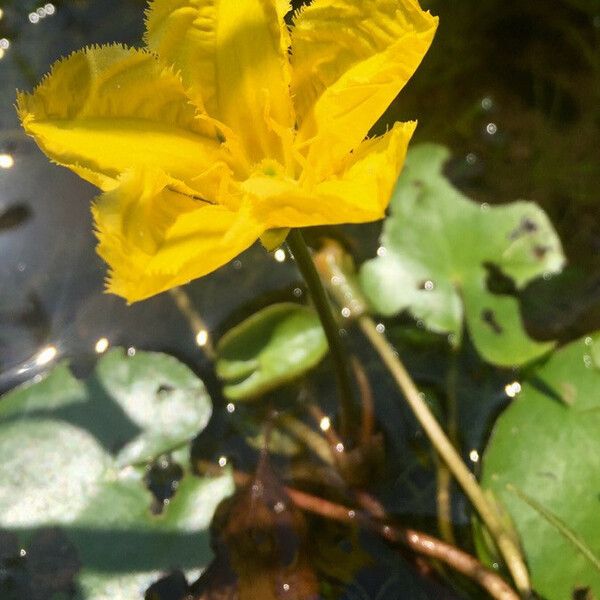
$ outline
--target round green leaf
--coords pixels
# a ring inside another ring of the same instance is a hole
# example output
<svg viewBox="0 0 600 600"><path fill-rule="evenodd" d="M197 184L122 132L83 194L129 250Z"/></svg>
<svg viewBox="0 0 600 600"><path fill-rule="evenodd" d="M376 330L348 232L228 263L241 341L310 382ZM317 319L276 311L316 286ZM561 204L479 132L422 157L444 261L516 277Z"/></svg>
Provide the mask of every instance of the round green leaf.
<svg viewBox="0 0 600 600"><path fill-rule="evenodd" d="M203 383L191 370L174 358L164 354L138 351L133 357L120 348L115 348L100 358L93 374L85 381L76 380L65 364L59 365L39 382L25 385L8 393L0 404L0 419L16 418L26 414L32 417L52 416L81 427L90 432L110 454L114 455L120 466L148 461L190 440L205 427L212 413L212 405Z"/></svg>
<svg viewBox="0 0 600 600"><path fill-rule="evenodd" d="M231 400L250 400L297 378L318 364L328 350L327 342L317 314L310 308L291 303L283 303L270 306L253 315L226 333L219 342L217 349L218 357L216 367L218 376L225 381L224 395Z"/></svg>
<svg viewBox="0 0 600 600"><path fill-rule="evenodd" d="M207 421L211 406L202 385L189 370L168 356L140 353L133 359L116 350L102 359L95 373L86 381L77 381L65 365L59 365L44 380L16 389L0 400L0 451L4 459L0 465L0 529L15 537L26 552L25 565L29 581L52 582L49 598L62 592L70 597L73 589L80 600L142 600L145 589L163 573L175 567L196 573L213 558L207 529L217 504L234 489L229 472L216 479L202 479L188 474L181 480L176 494L160 516L151 513L152 496L143 483L142 470L122 464L124 454L120 447L145 438L144 452L130 454L136 463L169 445L186 443ZM43 573L49 564L36 558L35 549L41 546L71 551L70 571L57 579L53 572ZM6 580L0 580L0 598L9 593ZM189 410L196 420L193 431L189 416L176 413ZM174 432L158 433L159 425L167 428L173 422ZM45 590L36 588L36 595L42 596ZM201 411L195 410L200 400Z"/></svg>
<svg viewBox="0 0 600 600"><path fill-rule="evenodd" d="M497 268L520 288L539 275L560 271L564 262L560 241L545 213L535 204L521 201L501 206L481 206L461 194L443 175L443 167L449 156L448 150L440 146L425 144L411 149L396 189L382 235L380 256L364 264L360 274L361 284L374 310L383 315L394 315L406 309L432 331L453 334L454 343L460 343L464 318L479 353L489 362L509 366L525 363L547 352L553 344L536 342L528 337L522 326L518 301L513 296L493 294L488 287L489 267Z"/></svg>
<svg viewBox="0 0 600 600"><path fill-rule="evenodd" d="M97 379L101 386L121 409L126 417L141 431L120 450L117 459L121 465L146 461L190 440L208 424L212 411L212 405L203 383L184 365L172 357L160 353L138 352L130 358L122 349L116 349L103 356L97 367Z"/></svg>
<svg viewBox="0 0 600 600"><path fill-rule="evenodd" d="M600 333L560 349L525 384L520 395L498 420L483 459L483 483L504 506L512 518L521 538L536 590L547 600L569 600L576 588L588 588L598 596L600 589Z"/></svg>

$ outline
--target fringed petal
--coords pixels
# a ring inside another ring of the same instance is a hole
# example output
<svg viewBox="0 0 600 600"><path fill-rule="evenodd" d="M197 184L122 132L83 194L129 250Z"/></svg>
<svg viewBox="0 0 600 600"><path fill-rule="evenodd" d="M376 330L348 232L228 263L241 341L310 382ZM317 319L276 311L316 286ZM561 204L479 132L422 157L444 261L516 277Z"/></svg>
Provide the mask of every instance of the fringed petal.
<svg viewBox="0 0 600 600"><path fill-rule="evenodd" d="M109 265L107 289L131 302L139 301L209 273L226 263L251 245L265 230L253 220L249 206L243 203L236 212L225 207L196 200L175 190L169 177L159 170L127 172L120 180L118 187L100 196L92 207L98 241L97 252Z"/></svg>
<svg viewBox="0 0 600 600"><path fill-rule="evenodd" d="M25 129L52 160L70 169L105 191L114 187L120 174L130 169L143 167L160 168L171 176L201 193L205 191L193 185L193 180L206 170L220 164L225 173L230 170L225 162L227 155L218 140L207 135L210 127L199 119L195 107L190 104L179 77L161 64L148 52L112 45L86 49L75 53L55 64L50 73L32 94L19 93L17 102L19 114Z"/></svg>
<svg viewBox="0 0 600 600"><path fill-rule="evenodd" d="M304 175L315 182L336 171L339 159L358 146L412 75L431 44L437 25L437 18L421 10L416 0L315 0L296 15L292 32L292 90L300 126L298 144L308 156Z"/></svg>
<svg viewBox="0 0 600 600"><path fill-rule="evenodd" d="M292 130L294 123L293 109L289 91L288 33L284 21L285 3L280 0L153 0L147 13L146 42L151 49L157 52L162 61L175 67L179 71L191 97L216 120L221 122L240 138L250 162L257 162L266 156L284 160L285 151L277 126Z"/></svg>
<svg viewBox="0 0 600 600"><path fill-rule="evenodd" d="M270 228L300 227L332 224L369 222L383 218L395 184L404 162L408 144L416 126L416 122L397 123L386 135L363 142L355 152L347 157L338 174L308 188L291 179L267 176L263 173L256 174L241 185L243 190L251 196L255 209L256 218Z"/></svg>

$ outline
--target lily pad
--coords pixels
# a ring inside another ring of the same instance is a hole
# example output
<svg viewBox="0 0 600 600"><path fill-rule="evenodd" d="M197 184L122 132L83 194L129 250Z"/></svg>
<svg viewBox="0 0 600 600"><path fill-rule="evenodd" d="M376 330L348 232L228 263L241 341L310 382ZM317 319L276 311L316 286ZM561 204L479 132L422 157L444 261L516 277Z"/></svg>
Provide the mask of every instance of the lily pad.
<svg viewBox="0 0 600 600"><path fill-rule="evenodd" d="M143 471L131 466L164 451L168 440L169 446L185 443L207 422L212 407L203 385L185 366L168 356L139 352L132 358L117 349L100 360L95 373L85 381L75 379L66 365L59 365L41 381L18 388L0 400L0 448L3 458L0 468L0 538L12 540L14 556L0 556L0 565L4 574L0 582L0 598L76 597L81 600L143 599L145 589L163 573L175 567L186 570L204 569L212 557L207 529L218 502L234 490L229 473L218 479L203 479L187 474L179 483L177 492L160 516L151 513L152 496L143 483ZM193 434L186 415L183 426L178 411L187 411L199 418ZM159 422L168 427L171 420L174 432L157 435ZM136 442L143 452L122 452ZM163 386L162 394L156 394L157 385ZM138 411L143 406L143 417Z"/></svg>
<svg viewBox="0 0 600 600"><path fill-rule="evenodd" d="M317 315L311 308L292 303L280 303L268 307L256 313L226 333L221 339L217 347L218 358L216 368L218 376L225 381L224 395L231 400L252 400L265 393L297 378L316 366L327 352L328 347L326 338Z"/></svg>
<svg viewBox="0 0 600 600"><path fill-rule="evenodd" d="M0 405L0 419L7 419L25 414L34 417L42 417L51 413L65 421L88 430L106 450L115 455L119 465L145 462L190 440L207 424L212 412L212 405L203 383L185 366L172 357L160 353L138 352L130 358L122 348L114 348L100 359L94 372L86 381L80 381L73 377L67 365L58 365L41 383L21 387L6 395Z"/></svg>
<svg viewBox="0 0 600 600"><path fill-rule="evenodd" d="M378 257L364 264L360 274L361 284L375 312L389 316L407 310L433 332L452 334L450 338L455 345L461 342L464 319L478 352L489 362L507 366L523 364L542 355L552 347L552 343L539 343L529 338L523 327L517 298L511 295L493 293L487 283L494 270L511 279L517 289L522 289L528 282L542 275L560 271L565 261L560 241L545 213L535 203L520 201L498 206L479 205L461 194L442 174L450 152L442 146L424 144L411 149L393 197L390 214L385 223Z"/></svg>
<svg viewBox="0 0 600 600"><path fill-rule="evenodd" d="M524 548L535 588L540 595L548 600L565 600L574 598L574 590L589 588L596 598L600 596L600 332L569 345L556 352L545 365L537 370L524 385L520 395L498 420L483 459L483 485L491 491L512 517Z"/></svg>

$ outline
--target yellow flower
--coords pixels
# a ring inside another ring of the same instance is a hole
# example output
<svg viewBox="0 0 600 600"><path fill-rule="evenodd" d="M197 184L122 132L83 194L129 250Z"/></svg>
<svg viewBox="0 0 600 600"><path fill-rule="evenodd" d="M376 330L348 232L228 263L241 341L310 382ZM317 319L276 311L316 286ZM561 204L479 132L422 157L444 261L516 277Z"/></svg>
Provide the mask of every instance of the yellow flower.
<svg viewBox="0 0 600 600"><path fill-rule="evenodd" d="M52 160L69 168L104 191L93 206L99 253L109 264L108 289L133 303L213 271L261 238L268 247L282 241L288 228L328 224L367 222L382 218L416 123L396 123L383 137L365 140L366 135L419 65L433 38L438 20L420 9L417 0L316 0L295 15L290 30L283 21L290 8L288 0L153 0L147 10L145 50L112 45L84 49L57 63L32 94L18 94L18 111L25 129Z"/></svg>

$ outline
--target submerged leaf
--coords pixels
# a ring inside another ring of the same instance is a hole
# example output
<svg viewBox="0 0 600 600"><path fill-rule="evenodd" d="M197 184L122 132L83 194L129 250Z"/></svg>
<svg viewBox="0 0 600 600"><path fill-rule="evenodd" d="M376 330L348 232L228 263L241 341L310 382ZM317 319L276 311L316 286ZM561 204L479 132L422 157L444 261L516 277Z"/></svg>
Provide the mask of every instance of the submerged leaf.
<svg viewBox="0 0 600 600"><path fill-rule="evenodd" d="M317 314L310 308L291 303L282 303L267 307L255 314L226 333L220 341L217 348L218 356L216 367L218 376L225 381L224 395L231 400L246 400L253 399L300 376L318 364L327 351L327 342Z"/></svg>
<svg viewBox="0 0 600 600"><path fill-rule="evenodd" d="M572 597L577 588L589 588L596 596L600 593L600 448L600 364L594 359L600 348L600 332L559 350L524 385L521 394L499 419L483 458L483 485L491 490L509 512L520 535L536 591L549 600L563 600Z"/></svg>
<svg viewBox="0 0 600 600"><path fill-rule="evenodd" d="M450 153L442 146L420 145L411 151L395 192L390 216L384 226L380 256L366 263L361 270L361 283L374 309L383 315L392 315L407 309L429 329L436 332L453 334L454 343L460 343L464 318L476 348L488 362L509 366L522 364L542 355L552 347L552 343L539 343L529 338L522 325L517 298L512 296L496 294L490 289L489 280L497 272L512 279L518 290L540 275L560 271L565 261L559 239L545 213L533 203L521 201L499 206L480 206L463 195L444 177L442 169Z"/></svg>

